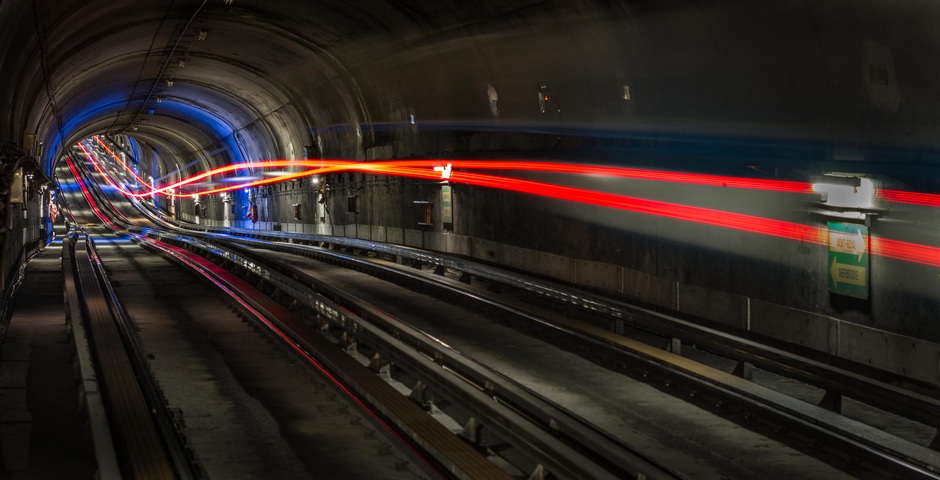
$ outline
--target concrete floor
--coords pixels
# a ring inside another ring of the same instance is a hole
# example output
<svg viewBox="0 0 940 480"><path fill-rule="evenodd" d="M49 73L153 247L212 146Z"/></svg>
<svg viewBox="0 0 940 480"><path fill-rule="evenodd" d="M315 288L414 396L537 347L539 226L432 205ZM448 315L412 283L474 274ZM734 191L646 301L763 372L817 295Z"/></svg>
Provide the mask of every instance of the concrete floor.
<svg viewBox="0 0 940 480"><path fill-rule="evenodd" d="M183 430L208 479L306 478L419 479L426 476L356 408L352 408L338 389L304 368L232 311L219 297L199 280L138 247L125 242L98 241L98 248L120 299L139 328L138 334L170 407L183 422ZM76 387L73 344L65 322L60 244L48 247L30 261L0 353L0 480L95 479L96 461Z"/></svg>
<svg viewBox="0 0 940 480"><path fill-rule="evenodd" d="M130 244L118 243L101 248L117 291L140 327L139 333L170 404L185 418L187 434L210 478L279 478L377 478L415 478L415 473L358 414L336 402L336 392L291 361L227 308L220 307L215 294L165 262ZM661 456L663 460L693 478L851 478L837 468L661 392L475 314L356 272L292 257L319 275L446 341L467 356L496 369L570 409L631 444ZM96 467L74 385L71 344L62 307L61 245L53 245L30 261L7 333L0 348L0 479L93 478Z"/></svg>
<svg viewBox="0 0 940 480"><path fill-rule="evenodd" d="M151 366L169 404L183 420L186 437L209 478L226 480L268 478L418 479L423 476L400 450L401 445L391 442L331 384L286 354L284 349L237 315L221 295L195 276L133 244L119 241L107 246L98 241L98 249L125 310L138 327L138 334Z"/></svg>
<svg viewBox="0 0 940 480"><path fill-rule="evenodd" d="M94 453L86 427L86 420L79 405L79 396L74 377L73 355L74 349L65 319L61 262L61 244L53 244L30 260L0 352L0 478L40 480L53 480L77 478L92 478L96 469Z"/></svg>
<svg viewBox="0 0 940 480"><path fill-rule="evenodd" d="M316 277L329 278L331 284L380 307L385 311L441 340L475 361L494 369L554 401L617 437L692 478L761 478L765 479L814 478L840 479L857 478L822 460L814 458L779 441L749 430L689 403L625 376L612 372L582 358L507 327L483 315L357 272L299 257L270 252L265 254L288 260Z"/></svg>

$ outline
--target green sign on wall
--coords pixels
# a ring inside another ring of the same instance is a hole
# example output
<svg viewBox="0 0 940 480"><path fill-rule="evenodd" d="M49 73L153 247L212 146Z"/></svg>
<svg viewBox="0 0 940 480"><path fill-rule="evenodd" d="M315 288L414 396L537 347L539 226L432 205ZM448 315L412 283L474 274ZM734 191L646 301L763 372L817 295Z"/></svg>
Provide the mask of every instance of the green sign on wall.
<svg viewBox="0 0 940 480"><path fill-rule="evenodd" d="M863 225L835 222L829 222L829 255L828 259L829 271L829 290L833 293L864 299L869 298L869 242L868 227Z"/></svg>
<svg viewBox="0 0 940 480"><path fill-rule="evenodd" d="M442 208L441 213L442 223L448 224L453 222L452 197L451 187L448 185L443 185L441 192L441 199L442 197L441 206Z"/></svg>

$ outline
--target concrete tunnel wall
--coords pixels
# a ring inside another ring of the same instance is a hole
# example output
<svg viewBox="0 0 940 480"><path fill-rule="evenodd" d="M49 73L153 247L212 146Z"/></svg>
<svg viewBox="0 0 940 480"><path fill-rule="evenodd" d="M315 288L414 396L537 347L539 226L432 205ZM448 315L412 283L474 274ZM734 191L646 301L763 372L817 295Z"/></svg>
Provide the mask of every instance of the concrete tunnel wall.
<svg viewBox="0 0 940 480"><path fill-rule="evenodd" d="M937 89L927 81L938 73L919 59L940 44L930 43L928 29L903 30L938 16L935 8L911 11L868 2L848 12L819 3L800 8L743 6L735 2L656 9L643 16L600 19L594 11L526 12L530 24L518 29L481 24L367 64L351 77L371 122L342 122L350 98L313 92L321 107L311 114L327 127L313 128L321 155L374 159L467 154L477 152L530 152L551 158L616 152L627 162L690 156L684 166L748 176L745 166L782 164L793 174L815 169L852 170L880 146L889 145L898 157L910 159L935 149L934 112L923 107L938 100ZM419 246L478 258L706 318L718 324L789 342L932 383L938 383L937 277L933 268L887 259L872 260L870 302L856 302L832 296L825 287L828 271L826 247L690 225L676 226L665 220L629 214L611 225L603 213L579 215L566 205L533 201L519 195L455 186L455 225L417 225L416 201L440 202L433 184L348 174L327 179L335 190L327 223L315 219L313 186L277 186L260 195L261 227L334 234ZM934 189L936 177L916 174L920 167L883 158L863 166L870 174L897 175L906 184ZM885 86L872 76L872 68L883 66L894 81ZM346 196L359 195L360 212L348 214ZM543 114L536 98L540 91L550 92L552 100ZM490 131L473 131L473 122L492 122ZM487 96L490 86L499 94L496 109ZM825 228L825 217L801 219ZM310 209L294 220L294 204ZM753 137L764 143L741 147ZM690 132L707 138L679 138ZM936 215L927 209L908 215ZM711 155L714 142L725 150Z"/></svg>
<svg viewBox="0 0 940 480"><path fill-rule="evenodd" d="M937 278L934 268L881 258L871 260L871 299L867 302L846 301L827 292L828 246L730 231L716 227L685 224L649 215L593 211L593 215L619 217L617 227L586 220L580 207L560 201L537 200L524 195L453 184L453 224L441 223L441 187L438 183L358 174L324 176L330 187L329 214L317 217L318 188L307 180L266 187L256 194L261 217L256 225L243 218L238 207L230 225L256 229L336 235L407 245L461 255L578 285L593 290L700 317L717 327L743 331L804 347L929 383L938 383L938 334L931 322L940 304L930 290ZM199 219L184 213L182 218L207 225L223 225L221 196L201 200L208 212ZM432 224L422 225L417 201L432 203ZM356 197L357 212L349 212L349 197ZM295 204L300 206L300 218L295 218Z"/></svg>
<svg viewBox="0 0 940 480"><path fill-rule="evenodd" d="M881 175L918 191L939 192L940 67L937 2L798 2L766 4L721 1L609 2L575 0L562 2L439 2L406 10L392 3L374 2L359 10L344 4L238 2L205 22L209 36L175 72L176 84L163 92L164 101L124 132L140 142L151 171L180 176L239 160L303 157L306 146L321 157L365 159L458 156L489 152L494 156L529 156L584 161L600 158L618 163L746 176L758 171L792 180L831 170ZM718 324L790 342L938 384L938 279L934 268L887 259L872 260L870 302L834 300L825 288L826 257L822 247L624 213L614 215L556 202L533 201L519 195L455 186L455 224L446 230L439 220L417 226L415 200L439 201L435 184L341 174L324 179L334 187L328 220L321 223L312 209L293 220L293 203L310 209L316 202L311 184L273 187L261 198L263 218L255 227L303 230L390 241L468 255L707 318ZM35 154L50 170L59 153L56 139L66 143L122 123L137 106L117 93L102 101L104 90L123 88L144 71L143 92L154 74L139 66L148 43L171 45L171 28L137 42L133 55L120 47L134 29L158 20L164 11L124 11L112 4L103 14L91 2L80 8L52 2L39 9L49 31L45 55L65 129L58 126L47 96L29 9L0 3L0 15L19 20L2 36L11 67L22 74L0 78L9 119L0 119L2 139L17 142L27 130L47 146ZM876 221L872 231L897 233L900 238L934 245L938 219L934 209L894 206L891 215L921 225L914 229ZM752 198L705 189L663 186L656 195L687 201L751 206ZM779 204L772 214L823 226L824 218L799 216L812 206L802 199L774 196L760 201ZM224 222L222 198L210 197L200 223ZM165 17L177 31L195 6L180 4ZM345 212L350 192L359 192L360 213ZM88 22L87 28L56 28L53 19L64 25ZM116 32L113 38L94 28L100 24ZM15 52L9 45L20 38L29 39ZM80 111L89 102L101 111ZM181 215L194 211L184 200Z"/></svg>

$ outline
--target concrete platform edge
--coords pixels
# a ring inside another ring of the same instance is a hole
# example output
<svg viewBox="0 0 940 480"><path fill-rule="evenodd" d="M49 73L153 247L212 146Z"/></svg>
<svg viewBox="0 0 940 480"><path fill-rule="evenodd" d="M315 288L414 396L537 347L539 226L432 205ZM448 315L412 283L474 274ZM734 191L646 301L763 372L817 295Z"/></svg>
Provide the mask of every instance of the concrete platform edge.
<svg viewBox="0 0 940 480"><path fill-rule="evenodd" d="M75 348L76 356L80 378L82 403L87 411L92 440L98 467L98 478L115 479L122 479L105 408L99 389L90 349L81 319L82 315L74 279L70 252L68 252L68 242L64 242L62 259L64 277L64 292L67 316L69 327Z"/></svg>

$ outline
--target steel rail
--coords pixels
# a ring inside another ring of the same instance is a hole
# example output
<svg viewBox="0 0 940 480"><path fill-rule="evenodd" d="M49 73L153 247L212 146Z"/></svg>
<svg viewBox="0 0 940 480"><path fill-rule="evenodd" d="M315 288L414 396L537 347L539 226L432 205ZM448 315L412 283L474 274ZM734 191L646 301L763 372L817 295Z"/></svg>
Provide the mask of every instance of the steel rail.
<svg viewBox="0 0 940 480"><path fill-rule="evenodd" d="M314 303L304 300L306 307L326 313L337 311L338 315L327 315L335 324L343 327L359 341L366 340L381 347L381 352L397 365L410 365L411 369L424 371L425 378L443 369L472 385L488 397L510 408L546 432L560 439L578 452L622 478L681 478L682 474L660 463L579 417L570 411L512 380L468 359L440 341L358 298L308 274L290 264L282 264L275 268L284 276L269 274L268 281L275 282L279 290L301 300L305 288L331 300ZM423 356L414 358L400 350L402 342ZM446 397L455 403L461 403L460 392L451 391ZM438 392L449 389L444 383L430 390ZM431 363L426 359L433 359L434 367L428 368ZM484 427L490 426L485 420Z"/></svg>
<svg viewBox="0 0 940 480"><path fill-rule="evenodd" d="M179 480L199 479L201 470L187 448L185 438L174 421L172 413L167 409L167 402L160 389L141 345L134 326L120 302L106 273L105 266L97 252L93 238L88 237L90 259L118 329L146 402L150 409L155 426L164 444Z"/></svg>
<svg viewBox="0 0 940 480"><path fill-rule="evenodd" d="M446 392L448 400L472 412L480 423L542 463L548 470L566 478L677 478L681 475L614 441L571 414L534 396L503 378L477 367L448 348L442 349L433 339L382 313L367 303L320 283L311 290L311 285L293 279L306 276L294 270L285 275L243 259L243 254L192 239L172 237L151 232L150 236L213 253L220 258L254 272L262 281L274 283L279 292L383 345L385 354L416 372L438 392ZM408 337L420 343L422 348L415 350L414 345L402 352L401 337ZM381 328L372 327L369 322L382 319L387 329L395 329L394 335ZM605 469L613 469L615 477L609 477ZM355 315L356 311L363 312L363 317ZM601 470L596 465L607 465ZM462 382L454 382L456 376Z"/></svg>
<svg viewBox="0 0 940 480"><path fill-rule="evenodd" d="M295 353L325 374L380 423L395 432L404 441L408 437L407 444L422 451L419 455L425 462L430 460L454 478L467 479L508 479L509 475L483 457L480 452L456 437L429 416L418 406L405 399L394 389L340 349L315 332L306 327L287 309L236 276L187 249L162 240L140 236L133 237L145 247L161 253L175 263L186 266L205 278L235 300L237 306L251 318L261 323Z"/></svg>
<svg viewBox="0 0 940 480"><path fill-rule="evenodd" d="M143 394L114 318L108 298L99 282L98 275L95 269L91 242L84 236L75 242L72 257L77 291L81 300L83 318L91 345L100 386L103 392L108 416L115 442L122 476L137 479L176 479L176 474L164 448L164 444L154 425L150 408Z"/></svg>
<svg viewBox="0 0 940 480"><path fill-rule="evenodd" d="M700 397L712 398L725 405L739 404L789 429L802 431L805 438L826 438L829 444L903 478L939 478L940 453L904 441L820 407L791 398L730 374L697 364L685 358L613 333L608 330L576 321L561 325L553 324L518 309L501 305L499 301L470 294L439 278L430 288L426 275L418 275L413 269L389 268L352 256L296 244L274 244L268 243L255 244L268 249L283 251L299 251L334 262L342 261L354 264L353 268L388 279L393 277L396 284L425 291L434 290L451 298L462 295L475 304L474 308L494 312L504 312L512 321L540 329L562 346L575 338L581 345L576 353L595 358L599 364L620 365L620 369L632 371L633 376L641 378L652 372L663 378L669 378L670 387L680 383L687 385Z"/></svg>
<svg viewBox="0 0 940 480"><path fill-rule="evenodd" d="M826 390L828 399L843 397L851 398L872 406L938 429L938 433L930 447L940 451L940 399L897 387L888 383L755 341L646 308L594 294L576 288L501 270L463 259L407 247L357 239L319 235L272 232L260 233L254 230L228 229L240 234L268 241L287 240L292 245L311 243L355 249L407 259L414 264L427 264L462 272L468 281L471 276L509 288L527 292L609 322L622 321L624 325L669 339L675 339L712 353Z"/></svg>
<svg viewBox="0 0 940 480"><path fill-rule="evenodd" d="M102 394L97 377L82 317L81 299L79 295L72 258L73 242L77 239L77 235L71 234L63 241L62 252L63 284L66 314L72 339L76 349L75 358L79 380L81 403L87 413L92 444L94 449L97 468L97 474L100 478L120 479L121 475L114 444Z"/></svg>
<svg viewBox="0 0 940 480"><path fill-rule="evenodd" d="M667 386L674 380L690 382L711 395L728 401L749 403L749 408L786 422L788 428L795 428L810 437L821 434L827 434L828 441L854 456L864 458L885 471L904 476L909 475L925 478L936 478L937 466L936 452L925 451L917 446L907 443L847 418L835 415L830 412L805 403L789 404L793 398L771 398L783 396L775 392L768 390L761 392L761 387L749 382L744 385L736 384L738 380L716 379L695 370L700 366L685 371L673 362L672 371L664 372L659 367L659 375L672 378ZM546 288L541 282L532 282L528 279L522 279L522 289L548 295L595 315L603 316L613 312L613 320L630 321L637 313L659 315L653 312L624 304L627 315L617 306L611 307L609 300L564 287L550 285ZM620 343L618 354L627 357L637 352L623 346L631 342L613 340L607 335L584 334L567 328L562 329L543 324L550 334L559 335L559 331L566 330L563 334L569 338L582 337L589 339L584 345L589 345L592 341L608 347ZM352 245L360 244L364 249L372 251L389 251L389 247L373 242L357 241L353 239L334 239L341 243ZM414 263L419 264L429 257L432 261L441 259L433 254L419 252L411 257ZM915 393L912 402L932 401L929 397L919 398ZM519 282L519 278L511 275L500 274L510 279L508 283ZM910 393L888 388L908 399ZM300 237L304 243L317 235L304 235ZM891 443L891 448L883 447L881 443ZM656 359L651 364L660 363L663 359ZM835 373L848 373L832 368ZM287 235L292 241L298 237ZM437 264L440 268L446 265L442 262ZM501 278L499 282L506 282L506 278ZM842 391L836 391L836 395L842 395ZM866 378L859 378L863 381L871 381ZM253 236L258 232L249 231ZM764 347L754 343L759 349ZM526 315L517 315L520 319Z"/></svg>
<svg viewBox="0 0 940 480"><path fill-rule="evenodd" d="M937 429L929 448L940 451L940 399L895 386L889 383L790 352L650 309L584 291L577 288L498 269L465 259L409 247L367 240L316 234L267 231L228 227L215 227L173 223L161 218L159 223L195 233L219 232L268 241L286 241L292 244L311 244L360 250L409 260L415 267L424 264L434 265L441 271L448 268L461 272L466 282L475 277L496 284L536 295L608 322L615 322L668 339L694 345L698 348L739 362L742 372L753 366L826 390L823 405L840 414L841 398L847 397Z"/></svg>

